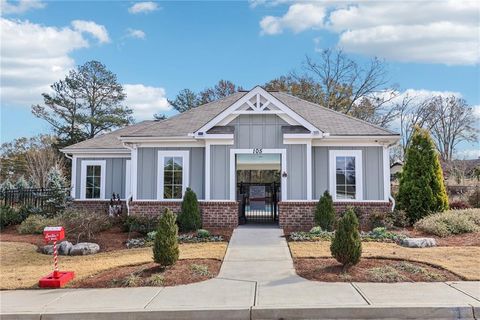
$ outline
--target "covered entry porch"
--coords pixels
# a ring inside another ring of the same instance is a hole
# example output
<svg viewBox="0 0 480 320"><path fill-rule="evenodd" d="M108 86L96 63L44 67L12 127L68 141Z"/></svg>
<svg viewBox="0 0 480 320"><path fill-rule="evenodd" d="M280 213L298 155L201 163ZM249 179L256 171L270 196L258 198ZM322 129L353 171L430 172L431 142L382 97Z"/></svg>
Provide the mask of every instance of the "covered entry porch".
<svg viewBox="0 0 480 320"><path fill-rule="evenodd" d="M282 198L282 175L285 171L282 168L282 152L278 153L271 150L254 149L254 152L239 152L234 154L236 190L236 199L239 203L239 224L252 223L278 223L278 203Z"/></svg>

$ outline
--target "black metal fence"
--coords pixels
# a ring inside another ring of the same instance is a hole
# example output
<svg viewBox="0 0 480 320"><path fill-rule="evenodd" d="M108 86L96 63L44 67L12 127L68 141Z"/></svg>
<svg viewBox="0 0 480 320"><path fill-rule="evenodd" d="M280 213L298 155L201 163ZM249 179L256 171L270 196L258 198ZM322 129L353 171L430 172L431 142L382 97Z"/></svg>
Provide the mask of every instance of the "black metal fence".
<svg viewBox="0 0 480 320"><path fill-rule="evenodd" d="M29 206L46 210L50 208L51 204L47 200L52 196L54 191L52 189L44 188L26 188L24 189L9 189L0 191L0 200L3 205L12 206ZM68 192L70 188L65 188L65 191Z"/></svg>
<svg viewBox="0 0 480 320"><path fill-rule="evenodd" d="M280 190L280 183L237 183L237 197L240 201L239 220L239 224L250 223L274 223L278 221L278 202Z"/></svg>

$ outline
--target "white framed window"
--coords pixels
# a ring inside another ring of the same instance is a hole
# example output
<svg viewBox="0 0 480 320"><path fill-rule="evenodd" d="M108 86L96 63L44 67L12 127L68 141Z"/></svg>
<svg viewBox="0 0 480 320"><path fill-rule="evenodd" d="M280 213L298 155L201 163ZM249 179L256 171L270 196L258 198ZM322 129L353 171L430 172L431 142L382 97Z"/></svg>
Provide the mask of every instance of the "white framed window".
<svg viewBox="0 0 480 320"><path fill-rule="evenodd" d="M158 151L158 171L157 178L158 176L157 191L157 199L164 200L181 200L189 184L189 151Z"/></svg>
<svg viewBox="0 0 480 320"><path fill-rule="evenodd" d="M81 163L81 188L80 199L105 199L105 186L106 164L106 160L83 160Z"/></svg>
<svg viewBox="0 0 480 320"><path fill-rule="evenodd" d="M362 165L362 150L331 150L329 154L329 188L334 200L341 201L354 201L363 200L363 188Z"/></svg>

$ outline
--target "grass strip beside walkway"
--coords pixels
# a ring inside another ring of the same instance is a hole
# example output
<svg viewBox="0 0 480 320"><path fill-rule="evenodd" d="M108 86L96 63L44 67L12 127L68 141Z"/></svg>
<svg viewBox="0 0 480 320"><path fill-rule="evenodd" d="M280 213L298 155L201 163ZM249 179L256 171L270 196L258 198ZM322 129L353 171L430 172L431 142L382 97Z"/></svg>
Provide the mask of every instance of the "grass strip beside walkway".
<svg viewBox="0 0 480 320"><path fill-rule="evenodd" d="M390 258L397 259L402 259L420 262L438 266L450 271L468 280L480 280L480 269L479 265L480 247L471 246L459 247L442 247L420 248L406 248L393 243L367 242L362 242L363 250L362 257ZM319 241L315 242L289 242L290 250L294 258L310 258L331 257L330 248L330 241Z"/></svg>
<svg viewBox="0 0 480 320"><path fill-rule="evenodd" d="M53 260L52 256L42 254L37 252L37 247L33 244L13 242L0 242L0 289L9 289L30 288L36 286L40 277L44 276L51 272L53 267ZM77 280L91 276L99 272L107 270L115 267L131 265L152 262L152 248L127 249L100 253L94 255L82 256L59 256L59 270L74 271ZM208 242L206 243L196 243L180 244L180 259L215 259L222 260L224 256L227 246L226 242Z"/></svg>

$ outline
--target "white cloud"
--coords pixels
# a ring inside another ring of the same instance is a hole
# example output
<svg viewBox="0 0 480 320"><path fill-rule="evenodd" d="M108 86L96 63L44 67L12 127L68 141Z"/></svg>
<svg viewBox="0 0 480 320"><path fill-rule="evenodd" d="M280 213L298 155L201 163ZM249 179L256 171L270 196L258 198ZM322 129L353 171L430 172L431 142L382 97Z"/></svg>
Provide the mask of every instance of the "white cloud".
<svg viewBox="0 0 480 320"><path fill-rule="evenodd" d="M0 18L0 41L2 45L2 58L0 62L0 67L2 71L0 75L0 97L2 105L7 105L28 107L34 103L38 103L42 101L41 93L49 91L52 83L63 78L69 70L75 66L75 62L70 55L73 51L90 46L89 42L84 37L81 31L69 27L59 28L37 24L27 21Z"/></svg>
<svg viewBox="0 0 480 320"><path fill-rule="evenodd" d="M478 1L471 0L459 1L452 0L440 1L431 0L395 1L357 1L353 0L348 2L330 1L324 1L320 4L296 3L291 5L285 15L280 17L268 16L264 17L260 23L263 34L279 34L285 29L290 29L297 32L309 29L321 28L339 34L339 40L338 45L349 52L380 56L393 61L438 63L452 65L470 65L480 63L480 26L478 22ZM285 20L292 8L298 6L315 6L305 11L311 15L316 14L317 19L304 19L300 16L296 19Z"/></svg>
<svg viewBox="0 0 480 320"><path fill-rule="evenodd" d="M76 20L75 20L71 22L74 29L75 30L81 32L85 32L90 34L94 37L101 43L107 43L110 41L107 29L102 25L100 25L92 21Z"/></svg>
<svg viewBox="0 0 480 320"><path fill-rule="evenodd" d="M165 89L160 87L146 86L142 84L124 84L123 86L127 95L126 101L128 106L133 109L135 119L138 120L153 119L153 115L159 112L171 110L171 107L167 100Z"/></svg>
<svg viewBox="0 0 480 320"><path fill-rule="evenodd" d="M138 2L131 6L128 10L130 13L134 14L143 13L147 13L158 10L159 7L158 7L157 3L149 1L147 2Z"/></svg>
<svg viewBox="0 0 480 320"><path fill-rule="evenodd" d="M478 145L473 149L466 149L455 152L455 159L476 159L480 158L480 149Z"/></svg>
<svg viewBox="0 0 480 320"><path fill-rule="evenodd" d="M290 29L297 33L312 28L319 28L323 26L323 22L325 15L325 8L322 4L314 3L298 3L290 6L286 14L281 17L267 16L260 21L260 25L262 34L272 35L281 33L286 29Z"/></svg>
<svg viewBox="0 0 480 320"><path fill-rule="evenodd" d="M127 31L127 37L141 39L145 39L146 35L144 31L138 29L134 29L128 28Z"/></svg>
<svg viewBox="0 0 480 320"><path fill-rule="evenodd" d="M22 0L14 2L5 0L0 0L0 11L4 14L21 14L33 9L40 9L45 7L46 5L42 1L38 0Z"/></svg>

